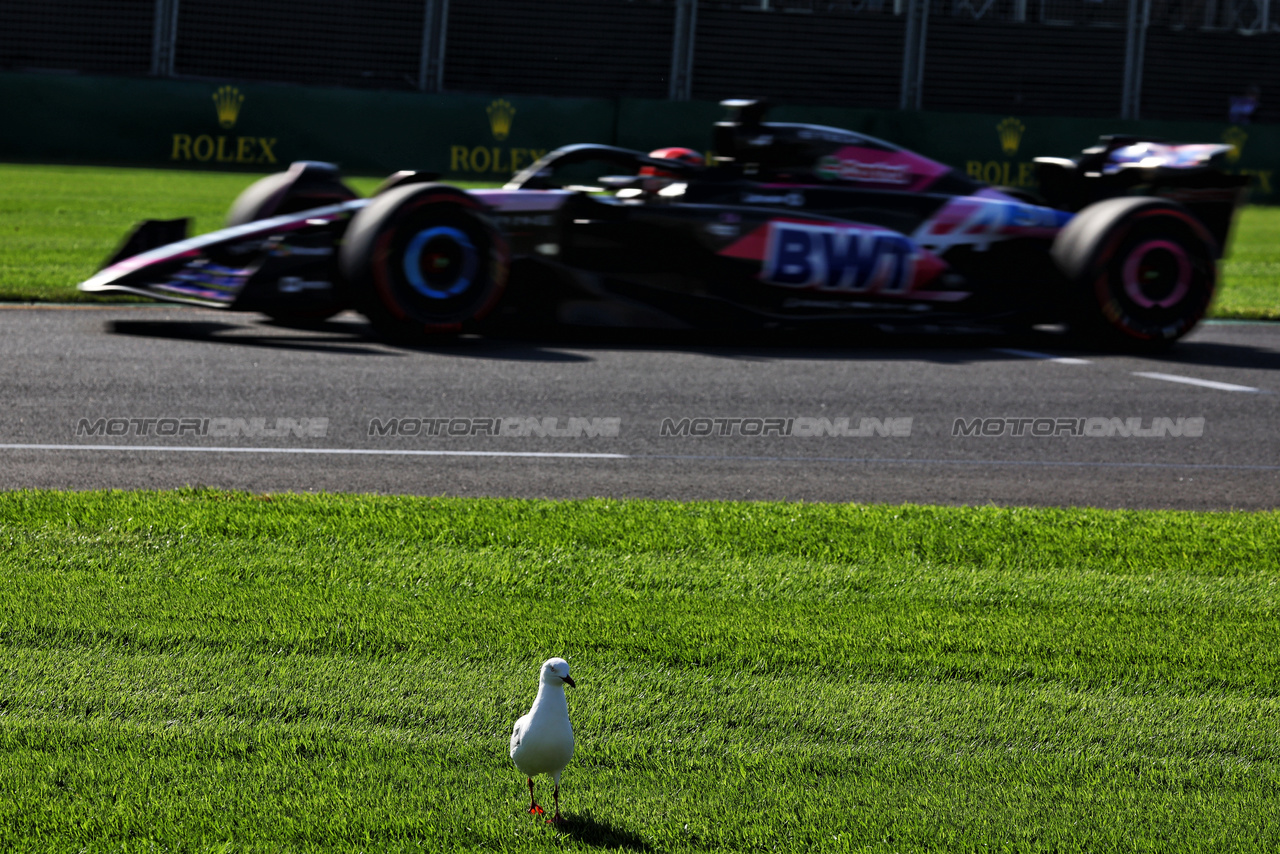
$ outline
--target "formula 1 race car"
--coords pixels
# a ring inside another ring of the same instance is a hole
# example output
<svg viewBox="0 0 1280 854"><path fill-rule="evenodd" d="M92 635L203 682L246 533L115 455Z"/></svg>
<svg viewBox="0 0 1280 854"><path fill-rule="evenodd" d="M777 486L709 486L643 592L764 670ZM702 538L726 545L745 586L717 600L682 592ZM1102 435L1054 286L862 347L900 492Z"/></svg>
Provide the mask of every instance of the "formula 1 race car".
<svg viewBox="0 0 1280 854"><path fill-rule="evenodd" d="M1218 168L1225 144L1168 144L1131 137L1106 137L1074 159L1038 158L1038 195L986 186L947 166L875 138L829 127L765 122L761 101L727 101L731 117L715 126L712 163L683 148L646 153L592 143L558 148L515 176L503 189L462 191L421 172L394 173L369 199L357 198L330 164L302 162L253 184L233 203L224 229L188 239L185 220L144 222L101 271L79 286L84 292L120 292L203 306L265 313L282 322L318 321L350 307L365 315L378 335L396 342L428 341L445 334L577 326L728 330L856 329L858 325L1019 328L1059 323L1105 346L1161 348L1192 330L1210 303L1234 213L1248 181Z"/></svg>

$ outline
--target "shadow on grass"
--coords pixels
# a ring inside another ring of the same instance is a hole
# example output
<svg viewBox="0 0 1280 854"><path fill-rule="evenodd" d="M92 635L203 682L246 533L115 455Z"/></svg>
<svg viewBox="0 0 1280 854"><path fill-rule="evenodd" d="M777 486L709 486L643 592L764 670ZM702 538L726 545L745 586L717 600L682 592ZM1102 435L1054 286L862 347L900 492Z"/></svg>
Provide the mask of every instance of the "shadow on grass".
<svg viewBox="0 0 1280 854"><path fill-rule="evenodd" d="M593 846L620 848L635 851L649 851L653 848L639 835L610 823L590 816L565 816L557 828L562 833L582 843Z"/></svg>

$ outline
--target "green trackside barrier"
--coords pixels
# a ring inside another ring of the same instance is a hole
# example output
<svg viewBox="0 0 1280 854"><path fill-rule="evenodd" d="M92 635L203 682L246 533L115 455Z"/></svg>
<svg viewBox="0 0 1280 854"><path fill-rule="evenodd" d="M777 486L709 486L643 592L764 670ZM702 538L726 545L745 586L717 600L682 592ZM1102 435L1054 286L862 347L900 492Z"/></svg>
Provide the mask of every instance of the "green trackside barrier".
<svg viewBox="0 0 1280 854"><path fill-rule="evenodd" d="M577 142L605 143L646 150L677 144L705 151L711 144L710 125L724 115L717 103L629 99L593 99L482 95L434 95L248 83L200 82L0 72L0 109L12 119L0 125L0 159L271 171L299 159L329 160L354 173L379 174L409 168L440 172L454 179L500 181L554 147ZM1036 156L1072 156L1107 133L1134 133L1187 142L1225 142L1235 146L1228 168L1254 176L1253 201L1280 204L1280 125L1231 126L1224 123L1158 122L779 106L770 117L780 121L812 122L856 130L902 145L994 184L1034 189Z"/></svg>
<svg viewBox="0 0 1280 854"><path fill-rule="evenodd" d="M502 180L554 147L575 142L612 142L616 136L616 104L612 100L419 94L247 83L221 83L35 74L0 74L0 109L17 120L0 124L0 159L64 161L161 167L236 169L271 172L299 159L334 161L350 172L380 174L406 168L436 171L474 180Z"/></svg>

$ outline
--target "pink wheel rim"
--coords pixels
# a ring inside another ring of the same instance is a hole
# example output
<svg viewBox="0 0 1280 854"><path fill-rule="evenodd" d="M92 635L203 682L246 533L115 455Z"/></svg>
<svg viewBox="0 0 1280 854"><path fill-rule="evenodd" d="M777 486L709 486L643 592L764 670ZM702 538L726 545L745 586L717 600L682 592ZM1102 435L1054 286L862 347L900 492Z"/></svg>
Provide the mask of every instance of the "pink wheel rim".
<svg viewBox="0 0 1280 854"><path fill-rule="evenodd" d="M1189 291L1192 277L1192 265L1184 249L1177 244L1167 240L1151 240L1141 244L1130 253L1123 267L1123 283L1126 296L1141 308L1168 308L1180 302ZM1161 298L1153 299L1144 290L1150 270L1147 260L1152 253L1158 251L1166 252L1174 258L1177 264L1177 279L1169 293Z"/></svg>

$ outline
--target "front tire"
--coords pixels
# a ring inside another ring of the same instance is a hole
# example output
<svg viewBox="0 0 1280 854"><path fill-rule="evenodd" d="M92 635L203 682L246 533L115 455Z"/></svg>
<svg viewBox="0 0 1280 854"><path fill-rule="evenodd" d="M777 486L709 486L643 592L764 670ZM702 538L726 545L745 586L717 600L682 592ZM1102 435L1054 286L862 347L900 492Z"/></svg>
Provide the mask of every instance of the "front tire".
<svg viewBox="0 0 1280 854"><path fill-rule="evenodd" d="M418 184L394 188L380 195L356 215L346 233L340 252L340 267L355 296L357 309L366 316L380 337L397 342L418 343L462 331L465 324L483 318L501 297L507 281L509 250L505 238L486 215L480 202L461 190L441 184Z"/></svg>
<svg viewBox="0 0 1280 854"><path fill-rule="evenodd" d="M1084 208L1057 236L1051 254L1072 287L1070 324L1074 332L1095 344L1124 349L1152 351L1162 350L1190 331L1204 315L1213 297L1217 279L1215 241L1202 224L1182 205L1159 198L1125 197L1106 200Z"/></svg>
<svg viewBox="0 0 1280 854"><path fill-rule="evenodd" d="M330 164L308 161L300 161L292 164L287 171L272 174L258 180L242 191L230 207L225 225L231 227L282 215L340 203L358 198L357 194L340 179L338 169ZM309 328L318 326L347 307L340 296L332 304L301 308L288 302L262 311L279 325L295 328Z"/></svg>
<svg viewBox="0 0 1280 854"><path fill-rule="evenodd" d="M225 227L232 227L271 217L344 202L358 198L357 194L340 179L337 168L329 164L307 161L300 161L291 165L289 170L269 175L256 181L239 194L228 211Z"/></svg>

